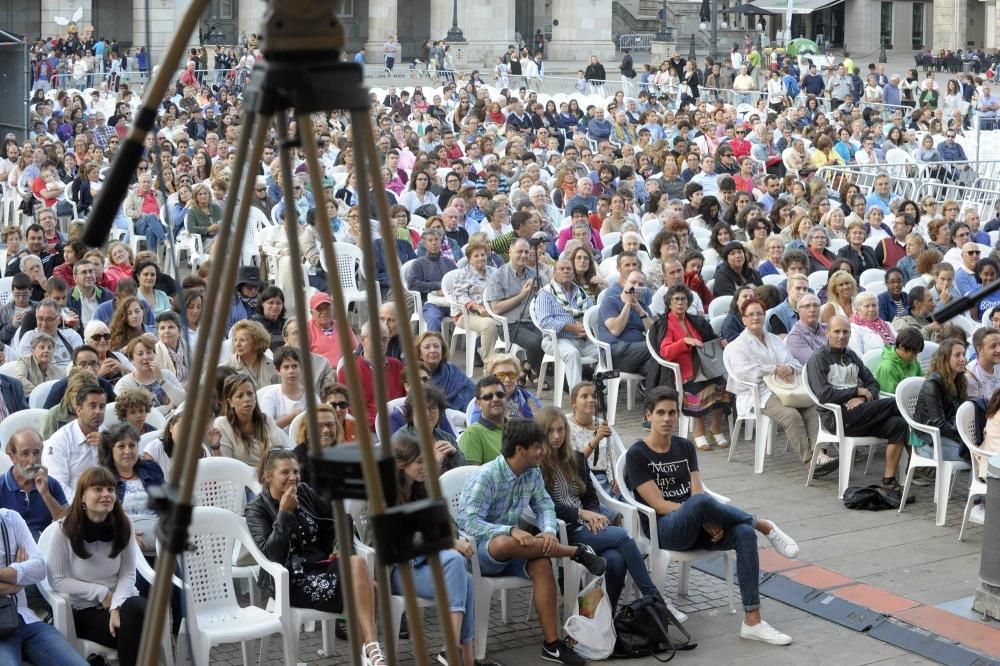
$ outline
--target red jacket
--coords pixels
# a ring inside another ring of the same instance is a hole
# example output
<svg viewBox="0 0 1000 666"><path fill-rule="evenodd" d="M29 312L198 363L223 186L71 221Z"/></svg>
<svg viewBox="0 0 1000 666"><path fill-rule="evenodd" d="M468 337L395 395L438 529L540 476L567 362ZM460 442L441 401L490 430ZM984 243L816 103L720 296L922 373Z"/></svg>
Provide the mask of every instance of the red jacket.
<svg viewBox="0 0 1000 666"><path fill-rule="evenodd" d="M354 357L365 396L366 410L366 417L369 429L375 431L376 412L373 369L370 363L359 354ZM386 356L383 374L387 389L387 396L389 400L405 396L402 380L404 369L403 363L398 359ZM346 369L342 366L338 372L338 381L346 385ZM351 415L359 418L352 407Z"/></svg>
<svg viewBox="0 0 1000 666"><path fill-rule="evenodd" d="M663 359L676 363L681 367L682 382L687 382L694 378L693 357L693 347L688 346L683 338L690 337L701 341L702 337L694 326L686 317L684 327L672 312L667 312L667 327L663 338L660 343L659 353Z"/></svg>

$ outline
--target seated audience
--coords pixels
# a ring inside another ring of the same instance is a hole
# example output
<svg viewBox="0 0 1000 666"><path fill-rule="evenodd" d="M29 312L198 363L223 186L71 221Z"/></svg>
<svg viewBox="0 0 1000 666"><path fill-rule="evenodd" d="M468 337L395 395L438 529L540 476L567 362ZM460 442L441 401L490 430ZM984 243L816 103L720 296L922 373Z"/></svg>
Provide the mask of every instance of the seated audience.
<svg viewBox="0 0 1000 666"><path fill-rule="evenodd" d="M223 401L223 411L215 420L214 425L221 431L221 455L237 459L250 465L255 465L273 448L288 448L290 441L284 431L277 426L272 418L262 413L257 403L256 388L249 375L237 373L225 378L221 397Z"/></svg>
<svg viewBox="0 0 1000 666"><path fill-rule="evenodd" d="M290 601L292 607L307 608L333 613L343 613L344 594L339 578L338 561L330 558L337 539L330 503L321 499L309 485L300 482L299 464L294 451L275 448L264 452L259 462L258 479L264 489L246 508L247 526L258 548L270 559L297 573L290 580ZM371 666L388 666L389 662L377 641L375 615L374 581L363 556L353 555L351 559L352 589L365 663ZM274 597L274 580L262 571L258 581L265 598Z"/></svg>
<svg viewBox="0 0 1000 666"><path fill-rule="evenodd" d="M613 497L619 497L619 480L615 478L614 471L618 451L624 448L619 435L607 422L605 414L598 414L596 388L592 382L580 382L573 387L570 398L571 411L568 417L568 441L572 449L582 454L587 462L589 469L605 491Z"/></svg>
<svg viewBox="0 0 1000 666"><path fill-rule="evenodd" d="M763 320L765 309L760 301L752 298L741 307L745 326L744 332L727 346L726 354L732 373L727 384L727 390L736 396L737 413L745 414L753 410L752 394L744 382L755 384L763 414L775 421L784 431L791 445L797 452L803 465L810 465L818 435L819 421L815 406L796 408L785 406L763 381L765 376L772 374L785 383L794 383L805 368L791 354L778 336L764 330ZM838 469L838 460L823 450L817 459L814 476L822 476Z"/></svg>
<svg viewBox="0 0 1000 666"><path fill-rule="evenodd" d="M501 451L503 431L508 418L506 394L502 381L496 375L488 375L479 380L476 386L476 402L480 412L478 419L471 423L459 438L459 446L466 461L471 465L481 465L489 462L501 455Z"/></svg>
<svg viewBox="0 0 1000 666"><path fill-rule="evenodd" d="M733 505L721 502L704 492L700 476L696 449L689 440L672 435L679 415L679 397L674 389L660 386L648 391L644 405L644 413L651 425L651 433L631 446L626 453L626 484L638 500L654 509L658 516L655 527L661 547L681 551L697 549L735 550L740 593L744 609L740 638L780 645L790 644L792 639L774 628L761 618L760 607L757 532L764 534L779 555L793 559L799 552L798 545L771 521L757 518Z"/></svg>
<svg viewBox="0 0 1000 666"><path fill-rule="evenodd" d="M977 330L973 335L972 341L976 354L976 360L966 368L967 392L969 399L981 398L989 402L1000 388L1000 369L996 366L1000 365L1000 329L985 327Z"/></svg>
<svg viewBox="0 0 1000 666"><path fill-rule="evenodd" d="M434 443L434 453L439 468L442 473L455 467L464 466L467 462L458 447L457 440L450 426L446 428L442 426L442 422L447 424L448 420L445 412L447 408L443 393L435 387L431 386L424 386L427 415L427 423L432 425L432 431L431 436ZM393 440L395 444L397 435L401 435L419 440L419 431L415 423L417 416L412 398L408 395L403 403L402 414L405 424L393 433Z"/></svg>
<svg viewBox="0 0 1000 666"><path fill-rule="evenodd" d="M277 426L288 432L292 421L295 417L304 412L306 407L305 390L300 380L299 350L284 345L275 353L273 362L281 381L261 388L257 390L257 398L262 412L273 419Z"/></svg>
<svg viewBox="0 0 1000 666"><path fill-rule="evenodd" d="M515 419L506 424L502 436L502 453L486 463L479 472L470 476L462 492L458 517L459 528L475 540L481 569L484 576L516 576L532 579L533 599L543 634L542 656L545 660L577 666L587 663L568 644L559 638L559 611L557 603L556 582L550 557L569 557L581 564L593 575L603 575L608 563L586 544L574 546L558 544L557 519L553 502L546 491L542 475L538 467L543 457L545 433L533 420ZM517 526L520 516L529 506L534 513L539 533L535 536ZM489 392L502 391L498 381L484 389Z"/></svg>
<svg viewBox="0 0 1000 666"><path fill-rule="evenodd" d="M29 356L22 356L16 360L14 371L16 377L21 383L25 396L29 397L36 386L43 383L63 379L66 371L53 363L53 353L55 346L55 341L46 333L36 333L31 342L31 352Z"/></svg>
<svg viewBox="0 0 1000 666"><path fill-rule="evenodd" d="M956 423L956 414L959 406L967 399L966 362L966 346L961 340L949 339L942 342L930 362L929 373L919 392L913 414L915 421L939 429L942 460L956 461L967 458L967 450L962 441ZM915 435L921 444L915 446L915 452L924 457L935 459L931 435L916 430Z"/></svg>
<svg viewBox="0 0 1000 666"><path fill-rule="evenodd" d="M440 332L426 331L417 337L416 344L419 360L425 364L430 371L431 382L444 392L448 400L448 407L464 412L468 404L475 394L475 386L468 373L463 372L456 364L449 362L449 351Z"/></svg>
<svg viewBox="0 0 1000 666"><path fill-rule="evenodd" d="M374 341L371 332L371 322L364 322L360 332L361 344L360 353L356 352L353 358L364 391L366 420L369 431L375 431L375 421L378 408L376 401L374 381L377 373L384 383L388 401L404 396L402 377L405 371L402 361L386 354L389 338L388 328L379 321L381 350L383 365L377 372L373 365L376 359ZM337 374L339 382L346 384L346 368L340 367ZM352 415L357 419L360 415L352 411Z"/></svg>
<svg viewBox="0 0 1000 666"><path fill-rule="evenodd" d="M850 318L852 331L851 338L851 347L860 357L871 350L880 350L886 345L894 344L896 335L889 323L878 318L878 303L877 298L872 292L861 292L855 298L854 314Z"/></svg>
<svg viewBox="0 0 1000 666"><path fill-rule="evenodd" d="M67 507L67 501L62 488L57 480L49 476L48 469L41 464L43 443L37 432L30 428L22 428L13 433L5 445L5 451L11 462L11 466L3 476L0 485L0 507L19 514L27 525L33 540L37 541L39 535L54 520L61 518Z"/></svg>
<svg viewBox="0 0 1000 666"><path fill-rule="evenodd" d="M704 346L704 343L718 338L709 324L701 317L688 315L691 298L690 291L684 286L679 285L670 288L665 297L668 304L667 316L655 325L651 337L655 340L661 357L680 366L684 391L683 414L693 420L692 432L695 446L702 450L709 450L713 442L718 448L728 448L729 442L722 430L722 416L728 412L730 404L729 397L725 390L725 378L721 376L698 379L702 375L696 349ZM711 415L711 421L707 433L705 420Z"/></svg>
<svg viewBox="0 0 1000 666"><path fill-rule="evenodd" d="M258 386L263 387L279 382L278 373L272 360L267 357L266 353L270 347L271 338L264 327L257 322L246 320L240 320L234 324L230 330L230 340L232 344L232 354L224 363L235 370L248 374Z"/></svg>
<svg viewBox="0 0 1000 666"><path fill-rule="evenodd" d="M892 324L898 335L906 328L913 328L919 331L923 338L928 341L937 342L941 329L941 324L932 320L930 315L936 307L930 289L918 285L911 288L909 295L909 313L893 319Z"/></svg>
<svg viewBox="0 0 1000 666"><path fill-rule="evenodd" d="M165 482L162 470L157 463L141 457L139 453L140 432L126 421L110 427L104 435L99 454L99 463L114 474L117 481L117 499L128 518L132 521L134 536L145 553L155 555L155 527L158 515L148 507L148 490Z"/></svg>
<svg viewBox="0 0 1000 666"><path fill-rule="evenodd" d="M896 470L904 447L908 440L909 430L892 398L879 398L880 387L871 372L865 367L860 358L849 346L852 329L847 319L838 315L830 320L827 330L828 343L814 353L806 365L806 378L819 402L841 405L844 433L848 436L878 437L887 441L885 469L882 484L884 488L896 490L901 488L896 478ZM833 414L825 410L820 416L827 431L836 431Z"/></svg>
<svg viewBox="0 0 1000 666"><path fill-rule="evenodd" d="M165 414L184 402L187 392L172 372L159 368L155 362L156 341L153 336L146 334L132 340L128 345L127 354L134 367L132 372L123 376L114 386L116 394L128 389L143 389L152 396L154 408Z"/></svg>
<svg viewBox="0 0 1000 666"><path fill-rule="evenodd" d="M560 258L556 263L553 280L539 291L536 297L537 318L541 329L555 330L557 339L555 350L549 336L543 337L541 344L546 353L560 356L564 365L566 382L571 387L575 386L582 378L583 360L586 356L596 360L598 353L597 347L587 338L583 322L584 314L594 303L588 294L573 281L574 275L573 267L568 259ZM553 390L561 392L564 387L558 386Z"/></svg>
<svg viewBox="0 0 1000 666"><path fill-rule="evenodd" d="M905 378L922 375L922 370L917 358L924 348L924 339L916 329L911 327L902 330L896 338L894 345L885 345L878 364L874 371L874 375L882 392L894 395L896 387Z"/></svg>
<svg viewBox="0 0 1000 666"><path fill-rule="evenodd" d="M910 304L910 296L904 291L905 279L903 273L900 269L892 267L885 270L884 282L887 290L878 295L878 304L879 318L887 322L894 322L895 318L903 317L909 314Z"/></svg>
<svg viewBox="0 0 1000 666"><path fill-rule="evenodd" d="M626 573L631 575L642 595L658 597L661 593L652 581L636 542L621 525L621 517L616 512L601 505L593 485L585 454L569 446L567 418L556 407L545 407L535 418L545 434L541 469L546 488L554 504L556 516L567 523L567 536L570 544L587 544L608 562L605 577L611 609L615 612L624 585ZM674 616L683 621L687 617L670 604Z"/></svg>
<svg viewBox="0 0 1000 666"><path fill-rule="evenodd" d="M123 666L133 666L137 663L146 603L136 588L135 551L131 544L133 532L130 521L116 497L117 478L105 468L91 466L82 473L65 517L59 521L48 550L48 579L54 591L69 596L77 636L117 650L119 663Z"/></svg>
<svg viewBox="0 0 1000 666"><path fill-rule="evenodd" d="M102 440L102 436L99 430L103 424L107 399L104 390L97 384L87 384L75 394L74 403L75 419L59 429L45 441L41 463L46 466L51 477L58 481L66 494L71 495L76 491L77 482L86 470L97 465L98 459L98 450Z"/></svg>

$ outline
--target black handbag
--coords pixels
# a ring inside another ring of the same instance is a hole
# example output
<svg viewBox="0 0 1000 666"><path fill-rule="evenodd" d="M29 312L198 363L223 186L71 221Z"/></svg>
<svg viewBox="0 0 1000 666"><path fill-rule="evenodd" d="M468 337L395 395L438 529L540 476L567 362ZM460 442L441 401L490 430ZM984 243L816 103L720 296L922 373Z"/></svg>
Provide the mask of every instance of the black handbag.
<svg viewBox="0 0 1000 666"><path fill-rule="evenodd" d="M692 643L690 634L673 615L659 595L642 597L620 608L614 620L616 643L612 658L635 658L651 656L664 663L670 661L678 651L694 650L698 643ZM668 631L671 626L676 627L684 637L683 643L675 643L670 637ZM664 657L665 652L670 654Z"/></svg>
<svg viewBox="0 0 1000 666"><path fill-rule="evenodd" d="M17 609L17 599L15 595L4 595L0 597L0 639L7 639L17 634L20 620ZM6 524L0 516L0 529L2 529L2 535L6 566L11 567L9 539Z"/></svg>

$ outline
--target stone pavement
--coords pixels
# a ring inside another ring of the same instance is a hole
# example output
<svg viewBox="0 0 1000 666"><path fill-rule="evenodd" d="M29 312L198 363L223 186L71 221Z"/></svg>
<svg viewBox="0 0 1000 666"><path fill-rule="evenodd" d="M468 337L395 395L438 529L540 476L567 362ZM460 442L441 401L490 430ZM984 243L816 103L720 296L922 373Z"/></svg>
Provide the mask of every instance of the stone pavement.
<svg viewBox="0 0 1000 666"><path fill-rule="evenodd" d="M919 635L943 634L948 640L984 655L979 664L1000 663L1000 623L985 623L971 615L971 598L977 582L983 527L969 526L964 543L956 541L967 490L967 477L961 476L949 504L947 526L935 527L932 487L914 487L917 502L906 507L902 513L848 511L836 497L836 475L814 481L810 487L804 487L805 469L785 447L784 435L780 434L760 476L752 473L752 444L741 438L732 462L727 462L728 451L716 450L700 455L703 479L715 490L752 513L774 520L801 545L799 561L783 560L761 539L761 570L777 572L776 582L792 581L832 593L815 592L822 605L840 598L888 615L886 627L919 627ZM908 664L929 663L933 661L765 596L762 609L765 618L794 638L792 646L781 648L739 640L740 616L729 614L723 580L694 569L687 598L676 597L676 569L671 569L666 594L691 617L687 625L700 647L677 656L678 663L701 664L719 663ZM499 604L494 602L490 625L488 656L507 664L538 663L539 629L529 615L529 596L524 590L511 593L511 623L500 622ZM318 664L350 664L342 644L333 658L319 655L319 632L302 634L300 660ZM630 412L620 404L618 428L627 443L643 436L639 408ZM878 482L884 462L879 454L865 477L863 461L856 463L851 485ZM212 664L241 664L239 648L233 644L212 651ZM429 645L436 649L442 644L435 612L425 614ZM401 641L400 664L414 664L409 641ZM281 661L275 640L268 663ZM626 663L655 664L651 658Z"/></svg>

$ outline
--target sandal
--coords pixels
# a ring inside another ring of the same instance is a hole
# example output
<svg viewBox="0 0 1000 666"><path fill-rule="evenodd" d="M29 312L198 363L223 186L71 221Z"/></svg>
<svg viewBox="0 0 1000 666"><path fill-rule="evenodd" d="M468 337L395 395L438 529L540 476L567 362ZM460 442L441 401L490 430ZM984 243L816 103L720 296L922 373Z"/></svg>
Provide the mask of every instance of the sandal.
<svg viewBox="0 0 1000 666"><path fill-rule="evenodd" d="M702 435L694 438L694 442L697 449L703 451L707 451L711 449L711 446L706 436Z"/></svg>
<svg viewBox="0 0 1000 666"><path fill-rule="evenodd" d="M711 433L712 438L717 448L724 449L729 448L730 444L727 438L724 434L720 433Z"/></svg>

